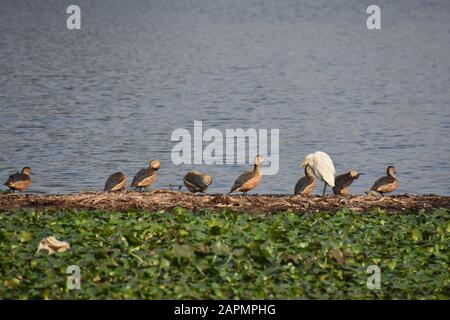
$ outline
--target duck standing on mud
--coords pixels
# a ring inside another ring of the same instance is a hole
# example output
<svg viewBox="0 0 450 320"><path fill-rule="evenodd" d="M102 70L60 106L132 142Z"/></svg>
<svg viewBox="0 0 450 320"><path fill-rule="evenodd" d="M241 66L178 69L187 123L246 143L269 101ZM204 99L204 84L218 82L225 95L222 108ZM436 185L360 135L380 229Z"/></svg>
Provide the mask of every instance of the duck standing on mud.
<svg viewBox="0 0 450 320"><path fill-rule="evenodd" d="M399 184L398 178L397 178L395 174L397 173L395 167L393 166L388 166L387 171L387 175L378 179L371 188L371 191L374 191L382 195L386 193L389 193L394 191L398 188Z"/></svg>
<svg viewBox="0 0 450 320"><path fill-rule="evenodd" d="M258 186L261 180L262 175L261 168L261 164L264 160L264 157L260 155L256 155L255 162L253 171L249 171L245 172L238 177L234 183L229 193L236 192L242 192L244 196L249 191L253 189Z"/></svg>
<svg viewBox="0 0 450 320"><path fill-rule="evenodd" d="M357 171L352 170L344 174L340 175L335 178L335 186L333 187L333 191L335 195L345 195L349 194L350 190L350 186L354 180L358 179L360 175Z"/></svg>
<svg viewBox="0 0 450 320"><path fill-rule="evenodd" d="M324 152L320 151L316 151L315 153L308 154L305 158L301 164L302 168L308 165L314 169L314 173L316 177L324 182L324 187L322 196L325 196L326 188L328 184L331 188L335 186L335 170L333 162L329 155Z"/></svg>
<svg viewBox="0 0 450 320"><path fill-rule="evenodd" d="M294 194L296 195L300 194L305 195L310 195L312 192L316 184L316 177L314 176L314 172L311 166L307 165L305 167L305 176L301 177L297 182L294 189Z"/></svg>
<svg viewBox="0 0 450 320"><path fill-rule="evenodd" d="M160 162L157 160L151 160L148 168L142 169L134 176L131 186L135 188L138 188L141 192L143 187L147 190L148 187L156 181L157 177L157 172L160 168Z"/></svg>
<svg viewBox="0 0 450 320"><path fill-rule="evenodd" d="M198 192L205 193L208 188L212 183L212 177L206 174L203 174L196 171L190 171L184 176L183 181L185 185L190 192L194 193Z"/></svg>
<svg viewBox="0 0 450 320"><path fill-rule="evenodd" d="M8 180L4 184L9 188L11 193L14 193L15 190L22 191L24 191L30 187L32 183L32 180L30 176L32 171L30 167L24 167L20 173L18 172L14 174L9 176Z"/></svg>
<svg viewBox="0 0 450 320"><path fill-rule="evenodd" d="M121 172L117 172L113 174L107 179L107 180L105 184L104 191L107 192L122 191L126 189L126 183L127 179L125 175Z"/></svg>

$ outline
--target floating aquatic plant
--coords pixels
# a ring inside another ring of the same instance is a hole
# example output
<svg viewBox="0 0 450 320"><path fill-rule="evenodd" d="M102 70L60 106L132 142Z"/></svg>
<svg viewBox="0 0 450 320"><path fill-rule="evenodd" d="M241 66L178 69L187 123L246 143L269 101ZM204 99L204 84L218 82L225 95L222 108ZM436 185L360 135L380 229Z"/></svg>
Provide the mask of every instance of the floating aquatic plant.
<svg viewBox="0 0 450 320"><path fill-rule="evenodd" d="M0 213L0 298L37 299L107 298L114 299L132 298L157 299L294 299L306 298L334 299L449 299L449 249L450 215L447 209L436 210L432 212L416 211L394 214L379 209L368 213L359 213L347 210L330 213L297 214L289 211L270 215L264 214L234 213L226 210L218 213L203 210L195 213L178 207L172 211L158 211L154 212L134 210L123 212L89 211L70 211L44 212L33 210ZM71 250L48 255L44 252L35 253L39 241L51 235L71 243ZM68 275L65 270L71 265L79 266L81 273L81 290L69 290L66 285ZM378 265L381 269L381 290L371 290L366 287L369 265Z"/></svg>

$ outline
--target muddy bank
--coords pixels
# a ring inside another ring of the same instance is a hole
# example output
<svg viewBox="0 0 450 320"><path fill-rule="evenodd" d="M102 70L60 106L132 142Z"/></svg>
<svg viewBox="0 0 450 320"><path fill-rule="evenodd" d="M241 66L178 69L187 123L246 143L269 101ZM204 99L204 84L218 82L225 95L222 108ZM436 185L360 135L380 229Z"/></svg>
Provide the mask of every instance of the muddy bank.
<svg viewBox="0 0 450 320"><path fill-rule="evenodd" d="M356 211L364 212L376 207L382 208L394 212L402 212L411 209L424 209L428 211L439 208L445 208L450 209L450 196L428 195L413 195L409 194L381 197L358 195L344 197L328 196L324 198L312 196L272 195L250 195L246 196L236 195L195 195L187 193L164 190L158 190L153 192L101 193L81 193L66 195L54 195L4 194L0 195L0 210L7 211L24 208L33 208L53 211L61 209L94 210L108 210L123 211L131 209L145 210L172 209L176 207L183 207L196 211L204 209L210 209L216 211L227 209L239 212L271 213L290 210L297 212L335 211L345 208Z"/></svg>

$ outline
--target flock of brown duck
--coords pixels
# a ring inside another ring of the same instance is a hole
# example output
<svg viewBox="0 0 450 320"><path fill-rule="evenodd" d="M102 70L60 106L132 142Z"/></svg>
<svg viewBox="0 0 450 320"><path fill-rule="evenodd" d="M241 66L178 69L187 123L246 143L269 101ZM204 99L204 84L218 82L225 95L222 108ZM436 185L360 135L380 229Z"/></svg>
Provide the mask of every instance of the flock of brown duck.
<svg viewBox="0 0 450 320"><path fill-rule="evenodd" d="M359 173L353 170L343 174L334 177L334 166L330 157L325 153L318 151L316 153L308 155L302 164L305 168L305 175L299 179L294 188L294 194L299 194L310 195L315 187L317 179L323 180L325 184L323 196L324 196L327 185L331 186L335 195L345 195L350 193L350 186L354 180L359 179ZM253 170L242 173L235 181L229 192L241 192L245 194L259 185L262 177L261 165L265 159L262 155L257 155L255 161ZM157 180L157 173L160 168L160 161L156 160L151 160L148 168L140 169L134 177L130 187L140 191L143 189L147 190ZM212 176L195 171L190 171L184 176L183 180L184 184L189 191L193 193L199 192L205 193L213 181ZM396 169L392 166L387 167L387 175L376 180L370 190L373 192L380 194L390 193L396 190L399 184L396 174ZM25 191L31 186L32 180L30 176L32 172L31 168L25 167L22 172L18 172L10 176L5 184L9 188L11 193L15 191ZM108 177L104 189L105 192L114 192L125 191L127 188L127 176L121 172L117 172Z"/></svg>

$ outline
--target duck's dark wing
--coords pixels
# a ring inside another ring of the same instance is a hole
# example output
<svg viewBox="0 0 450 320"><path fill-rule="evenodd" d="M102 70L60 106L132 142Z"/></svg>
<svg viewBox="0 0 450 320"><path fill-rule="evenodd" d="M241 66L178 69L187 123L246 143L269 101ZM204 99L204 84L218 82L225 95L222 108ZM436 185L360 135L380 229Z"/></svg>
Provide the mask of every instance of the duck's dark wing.
<svg viewBox="0 0 450 320"><path fill-rule="evenodd" d="M305 177L300 178L297 182L294 189L294 194L296 194L307 193L307 194L311 193L313 188L315 184L315 181L314 177L307 176L303 176Z"/></svg>
<svg viewBox="0 0 450 320"><path fill-rule="evenodd" d="M137 184L150 177L154 172L153 170L149 168L144 168L146 169L142 169L136 173L136 174L133 179L132 186L137 186Z"/></svg>
<svg viewBox="0 0 450 320"><path fill-rule="evenodd" d="M230 192L233 192L240 188L245 183L251 179L252 179L254 175L252 171L247 171L249 172L245 172L238 177L235 181L234 184L231 189Z"/></svg>
<svg viewBox="0 0 450 320"><path fill-rule="evenodd" d="M126 178L124 174L120 172L115 172L117 173L112 174L107 180L105 184L104 191L110 191L115 187L120 184L123 183Z"/></svg>
<svg viewBox="0 0 450 320"><path fill-rule="evenodd" d="M11 175L5 183L6 186L12 189L21 190L19 191L24 191L30 187L32 183L31 177L25 174L21 173L17 173L12 175Z"/></svg>
<svg viewBox="0 0 450 320"><path fill-rule="evenodd" d="M334 194L340 194L342 189L349 187L352 184L353 180L348 174L344 174L337 176L335 179L335 187L333 187Z"/></svg>
<svg viewBox="0 0 450 320"><path fill-rule="evenodd" d="M18 172L14 174L9 176L8 180L5 183L6 186L11 187L18 183L27 181L31 181L31 179L28 175L21 173Z"/></svg>
<svg viewBox="0 0 450 320"><path fill-rule="evenodd" d="M208 187L209 185L204 176L204 175L197 174L193 172L188 172L185 176L183 180L186 187L192 192L202 191Z"/></svg>
<svg viewBox="0 0 450 320"><path fill-rule="evenodd" d="M391 192L395 190L396 186L396 179L390 176L385 176L380 178L374 183L374 184L371 189L371 190L383 193Z"/></svg>
<svg viewBox="0 0 450 320"><path fill-rule="evenodd" d="M10 175L7 180L4 184L6 186L10 187L13 182L15 179L15 177L20 173L15 173L17 174Z"/></svg>
<svg viewBox="0 0 450 320"><path fill-rule="evenodd" d="M350 179L348 179L348 175L347 174L343 174L338 176L335 178L335 186L339 188L343 188L349 185L349 183L348 183Z"/></svg>

